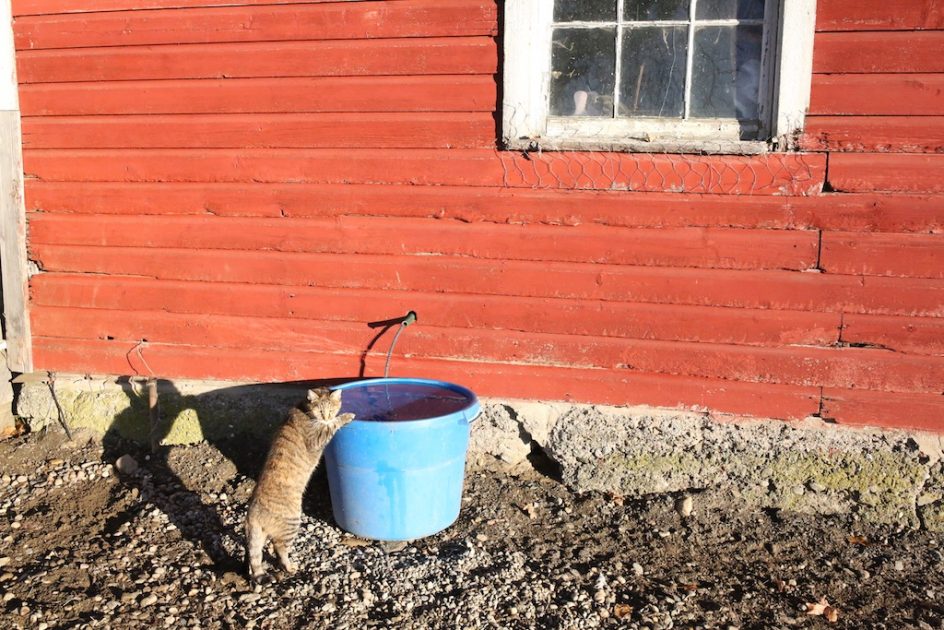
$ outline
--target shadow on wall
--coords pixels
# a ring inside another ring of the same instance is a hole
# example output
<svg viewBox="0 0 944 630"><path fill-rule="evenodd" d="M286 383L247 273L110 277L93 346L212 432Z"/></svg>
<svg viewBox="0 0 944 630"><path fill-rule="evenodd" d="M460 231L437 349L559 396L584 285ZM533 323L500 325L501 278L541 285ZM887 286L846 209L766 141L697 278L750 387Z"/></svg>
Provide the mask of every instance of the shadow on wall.
<svg viewBox="0 0 944 630"><path fill-rule="evenodd" d="M235 556L227 552L224 540L229 536L236 550L244 549L241 514L235 526L227 526L214 505L202 502L201 492L217 491L237 496L240 478L257 479L266 456L272 432L281 424L290 409L304 398L307 389L338 384L354 379L331 379L270 384L241 385L198 393L183 392L172 382L162 380L158 383L161 419L153 434L154 451L145 446L151 437L147 388L142 382L124 376L118 382L129 404L113 419L103 438L103 460L112 465L123 455L130 455L139 466L138 471L117 472L124 483L137 489L142 500L138 511L152 505L158 508L185 538L202 548L214 568L220 571L240 571L244 564L242 555ZM325 473L319 465L306 493L304 512L323 521L332 521ZM164 441L173 443L205 441L222 454L223 462L199 462L171 460L174 455ZM134 517L136 511L126 511L105 523L105 533L114 532ZM216 489L201 487L200 480L212 477L225 477L224 487ZM208 465L233 469L210 476L199 469Z"/></svg>

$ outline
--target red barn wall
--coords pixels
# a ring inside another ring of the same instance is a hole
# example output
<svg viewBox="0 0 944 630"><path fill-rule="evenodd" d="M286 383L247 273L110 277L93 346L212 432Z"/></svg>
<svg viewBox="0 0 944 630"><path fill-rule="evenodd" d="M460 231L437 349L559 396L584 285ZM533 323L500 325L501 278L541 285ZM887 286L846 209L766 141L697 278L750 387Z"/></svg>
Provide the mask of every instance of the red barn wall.
<svg viewBox="0 0 944 630"><path fill-rule="evenodd" d="M785 419L817 414L845 423L944 429L944 3L934 0L819 0L811 107L802 153L747 157L558 153L522 155L497 150L498 9L495 0L395 0L364 2L176 0L14 0L31 257L43 271L30 281L35 368L71 372L276 381L380 374L391 333L377 342L366 323L417 310L421 322L400 337L393 371L459 381L488 396L690 407Z"/></svg>

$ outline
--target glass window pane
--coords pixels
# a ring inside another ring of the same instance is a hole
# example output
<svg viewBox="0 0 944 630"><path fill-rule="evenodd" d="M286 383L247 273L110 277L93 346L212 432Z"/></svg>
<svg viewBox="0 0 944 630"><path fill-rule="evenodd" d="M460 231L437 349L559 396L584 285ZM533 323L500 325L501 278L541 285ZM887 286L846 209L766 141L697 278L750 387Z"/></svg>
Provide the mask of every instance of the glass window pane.
<svg viewBox="0 0 944 630"><path fill-rule="evenodd" d="M583 21L617 21L616 0L556 0L554 8L554 18L556 22Z"/></svg>
<svg viewBox="0 0 944 630"><path fill-rule="evenodd" d="M550 105L551 114L563 116L601 116L612 117L615 79L615 28L584 29L561 28L554 30L552 45L552 63Z"/></svg>
<svg viewBox="0 0 944 630"><path fill-rule="evenodd" d="M688 39L686 26L666 27L634 27L625 29L623 37L620 95L621 102L619 115L624 116L653 116L678 118L684 115L684 90Z"/></svg>
<svg viewBox="0 0 944 630"><path fill-rule="evenodd" d="M623 20L629 21L674 20L687 20L689 16L689 10L690 0L625 0Z"/></svg>
<svg viewBox="0 0 944 630"><path fill-rule="evenodd" d="M765 0L698 0L696 15L697 19L764 19Z"/></svg>
<svg viewBox="0 0 944 630"><path fill-rule="evenodd" d="M701 27L696 30L694 42L691 113L692 117L735 118L743 120L757 120L759 116L762 29L761 25L751 26L723 26Z"/></svg>

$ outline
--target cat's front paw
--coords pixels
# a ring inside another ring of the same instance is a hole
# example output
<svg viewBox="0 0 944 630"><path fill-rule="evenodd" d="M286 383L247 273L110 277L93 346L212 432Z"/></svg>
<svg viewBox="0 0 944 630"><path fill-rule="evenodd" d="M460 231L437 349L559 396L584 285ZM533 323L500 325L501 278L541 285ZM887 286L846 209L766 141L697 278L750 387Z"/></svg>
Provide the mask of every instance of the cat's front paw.
<svg viewBox="0 0 944 630"><path fill-rule="evenodd" d="M342 425L348 424L355 419L355 415L352 413L345 413L338 416L339 423Z"/></svg>

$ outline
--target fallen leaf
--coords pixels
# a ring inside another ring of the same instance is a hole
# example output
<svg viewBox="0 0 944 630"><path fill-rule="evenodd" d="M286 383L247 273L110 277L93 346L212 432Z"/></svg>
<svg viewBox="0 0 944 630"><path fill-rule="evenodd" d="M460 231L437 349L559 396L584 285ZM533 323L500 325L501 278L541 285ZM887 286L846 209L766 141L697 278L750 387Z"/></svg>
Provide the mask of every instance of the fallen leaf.
<svg viewBox="0 0 944 630"><path fill-rule="evenodd" d="M851 535L847 537L848 544L859 545L868 545L869 541L866 537L857 535Z"/></svg>
<svg viewBox="0 0 944 630"><path fill-rule="evenodd" d="M838 609L830 605L826 597L823 597L818 603L807 603L805 606L807 615L823 616L829 623L835 623L838 621L839 613Z"/></svg>
<svg viewBox="0 0 944 630"><path fill-rule="evenodd" d="M824 596L819 602L815 603L809 603L805 604L806 612L807 615L822 616L825 610L829 605L828 601Z"/></svg>
<svg viewBox="0 0 944 630"><path fill-rule="evenodd" d="M698 584L696 583L689 583L685 584L680 584L679 586L684 590L688 592L693 592L697 590L698 588Z"/></svg>
<svg viewBox="0 0 944 630"><path fill-rule="evenodd" d="M787 585L783 580L777 579L773 579L773 583L777 590L782 593L785 592Z"/></svg>
<svg viewBox="0 0 944 630"><path fill-rule="evenodd" d="M343 538L341 541L341 544L348 547L362 547L371 546L373 543L373 541L355 537L351 537L347 538Z"/></svg>
<svg viewBox="0 0 944 630"><path fill-rule="evenodd" d="M624 604L616 604L614 607L614 616L618 619L622 620L628 617L632 614L633 610L631 606Z"/></svg>

